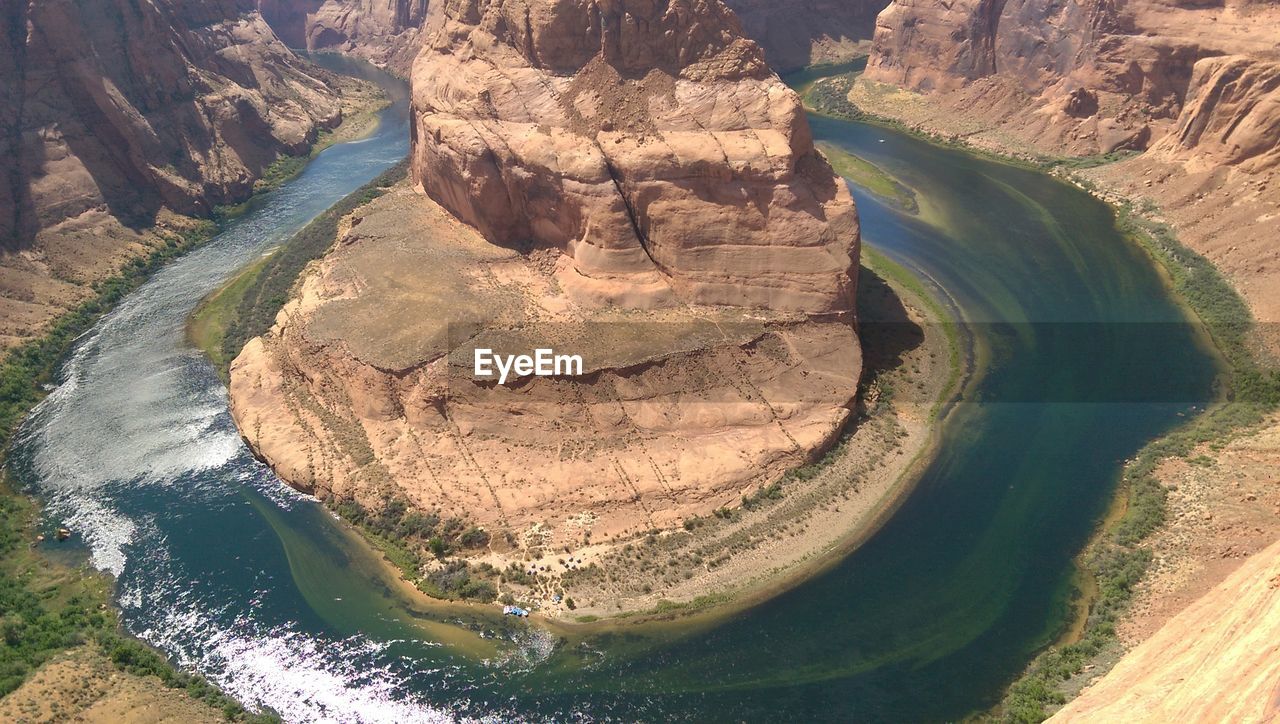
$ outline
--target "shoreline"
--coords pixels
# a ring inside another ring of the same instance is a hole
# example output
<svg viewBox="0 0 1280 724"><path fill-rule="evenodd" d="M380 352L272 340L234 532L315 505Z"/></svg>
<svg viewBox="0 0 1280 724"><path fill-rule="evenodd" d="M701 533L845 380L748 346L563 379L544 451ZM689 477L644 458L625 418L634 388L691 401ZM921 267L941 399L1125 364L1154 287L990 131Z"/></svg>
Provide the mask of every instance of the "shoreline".
<svg viewBox="0 0 1280 724"><path fill-rule="evenodd" d="M0 404L0 505L1 545L19 547L32 540L26 549L9 550L0 577L14 576L10 568L39 572L45 582L41 602L84 608L83 617L66 624L76 626L74 644L36 651L40 659L30 665L14 688L5 692L6 706L25 706L35 700L68 695L57 681L47 682L45 672L54 666L72 666L79 676L90 676L118 706L160 707L164 710L185 711L186 716L248 721L261 719L198 675L179 670L165 655L121 629L114 599L115 577L89 568L78 551L46 550L53 536L40 545L40 540L57 526L42 518L44 502L38 493L15 487L16 480L9 470L10 445L26 416L43 400L75 343L131 293L170 262L215 239L236 209L246 209L284 181L300 172L323 147L294 158L304 160L292 173L269 188L256 188L247 199L233 207L219 207L207 219L170 214L172 219L149 230L165 243L126 260L117 270L96 282L93 295L54 318L41 333L7 350L0 365L7 381ZM349 139L339 135L347 120L321 132L312 148L327 140L326 146ZM378 127L362 113L356 113L369 133ZM380 89L371 117L387 105ZM12 584L25 593L29 586L25 578Z"/></svg>
<svg viewBox="0 0 1280 724"><path fill-rule="evenodd" d="M963 352L954 337L932 341L945 344L949 354L946 395L937 397L929 404L927 435L882 492L868 501L855 525L846 527L823 546L807 549L798 562L763 574L732 588L705 592L684 601L658 600L646 607L639 606L620 611L595 613L589 607L546 613L534 609L528 620L537 626L569 638L622 629L651 631L656 627L677 627L690 631L713 625L726 617L751 608L800 585L836 565L878 531L906 499L926 466L932 461L941 442L941 426L952 403L959 398L972 380L972 367L960 363ZM466 610L487 618L503 619L493 603L435 597L418 588L392 559L385 545L398 546L397 541L376 541L368 531L338 515L337 524L381 565L383 575L398 582L399 593L407 598L410 610L423 608L439 615ZM927 330L953 329L958 320L933 316L946 311L936 299L918 296L926 292L922 289L905 291L913 303L929 309ZM911 272L875 251L871 271L884 275L886 265L914 280ZM843 433L836 447L854 431L850 429ZM904 290L899 280L894 286L895 293ZM322 500L318 503L332 514L332 508ZM850 420L850 428L863 421Z"/></svg>
<svg viewBox="0 0 1280 724"><path fill-rule="evenodd" d="M565 631L600 627L613 624L710 618L751 606L795 586L830 567L872 535L899 506L937 449L940 425L965 380L973 376L974 364L958 337L956 311L934 297L934 291L905 267L870 249L863 259L872 269L864 279L906 314L904 303L912 310L911 326L924 328L919 342L898 352L920 357L912 362L897 360L893 369L872 370L864 382L855 416L866 413L867 386L879 374L904 384L931 385L927 404L912 402L913 408L905 411L909 433L898 421L899 410L884 404L876 415L877 391L871 397L872 414L852 420L824 462L804 466L804 478L773 486L779 493L744 501L746 508L695 520L695 525L660 535L664 541L679 538L694 540L694 527L704 545L710 530L724 543L711 540L708 545L738 549L732 538L744 529L763 528L777 538L707 566L707 575L688 575L680 585L632 596L623 607L616 603L621 597L585 590L575 570L550 585L563 589L558 607L548 589L531 604L526 591L510 587L534 584L534 579L509 581L508 561L472 555L454 559L482 567L500 588L494 595L533 607L537 619ZM411 548L411 543L376 535L357 520L341 515L342 525L358 532L362 541L395 575L417 590L422 567L432 561ZM295 257L329 250L318 226L307 241L290 240L280 247ZM245 286L241 280L264 266L259 259L196 309L196 317L214 305L229 306L220 296ZM642 534L595 547L599 551L615 551L658 538ZM859 459L881 457L886 470L848 470ZM436 597L423 590L417 601L457 605L458 595ZM324 228L332 235L344 227L342 218L331 218ZM780 523L769 518L787 505L795 509ZM360 204L341 202L338 211L353 214ZM861 484L855 476L867 476L870 490L846 489ZM801 538L798 544L783 538L779 528ZM556 552L533 563L555 565ZM493 611L493 603L463 603ZM897 369L918 366L913 377ZM331 512L340 501L323 500ZM885 434L885 425L902 430L898 433ZM794 490L799 501L795 506L788 499ZM539 589L548 576L537 576ZM224 324L231 320L224 317L212 321ZM828 496L816 502L805 497ZM321 219L335 216L332 208ZM575 597L586 605L574 606ZM843 474L847 479L832 485ZM946 370L933 374L943 364Z"/></svg>
<svg viewBox="0 0 1280 724"><path fill-rule="evenodd" d="M1163 492L1159 496L1158 509L1152 510L1151 485L1166 490L1155 469L1165 462L1187 457L1193 449L1224 446L1231 441L1257 433L1267 414L1268 404L1230 401L1227 392L1240 377L1255 370L1260 361L1247 349L1227 337L1235 325L1255 325L1253 311L1216 265L1178 241L1176 231L1144 208L1144 200L1117 187L1106 187L1081 172L1122 161L1129 157L1074 159L1018 149L969 143L965 136L917 124L855 104L852 97L859 90L859 79L854 75L841 97L856 119L893 128L944 148L962 150L1000 162L1038 169L1094 197L1114 211L1117 228L1143 251L1178 305L1199 325L1198 337L1217 362L1219 378L1217 398L1192 417L1149 442L1119 470L1120 479L1108 505L1089 540L1076 558L1075 598L1069 601L1073 613L1054 640L1029 663L1026 671L1007 688L1001 702L985 713L991 716L1032 705L1042 707L1041 718L1077 696L1088 682L1100 678L1118 661L1126 647L1113 632L1107 637L1096 619L1100 607L1108 625L1119 628L1136 615L1130 611L1134 596L1130 590L1150 581L1151 541L1170 529ZM1125 581L1125 590L1118 601L1105 597L1098 579L1115 575L1114 565L1102 562L1119 551L1136 561L1142 573ZM1223 287L1239 302L1247 319L1226 318L1207 307L1223 295ZM1187 258L1209 269L1208 279L1190 280L1178 261ZM1133 522L1153 516L1161 521L1153 527ZM1207 300L1200 294L1207 288L1219 297ZM838 111L823 114L838 118L846 116Z"/></svg>

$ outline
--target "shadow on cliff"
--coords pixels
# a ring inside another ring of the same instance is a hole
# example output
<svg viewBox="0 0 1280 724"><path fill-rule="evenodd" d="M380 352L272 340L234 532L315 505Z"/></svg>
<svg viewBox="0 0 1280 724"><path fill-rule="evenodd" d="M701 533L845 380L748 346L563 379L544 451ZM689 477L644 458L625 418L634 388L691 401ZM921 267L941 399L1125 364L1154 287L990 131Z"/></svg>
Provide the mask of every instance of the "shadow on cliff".
<svg viewBox="0 0 1280 724"><path fill-rule="evenodd" d="M911 320L901 299L885 280L863 265L859 270L857 304L864 368L861 384L864 390L880 376L902 366L905 355L923 344L925 339L924 330L915 322Z"/></svg>

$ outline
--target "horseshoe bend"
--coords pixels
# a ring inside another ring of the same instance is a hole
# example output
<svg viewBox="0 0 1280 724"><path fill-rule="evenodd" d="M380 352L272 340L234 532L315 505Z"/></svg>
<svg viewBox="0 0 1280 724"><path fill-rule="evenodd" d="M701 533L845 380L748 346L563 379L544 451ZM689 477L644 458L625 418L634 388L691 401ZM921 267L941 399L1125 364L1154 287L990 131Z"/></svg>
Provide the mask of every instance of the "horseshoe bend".
<svg viewBox="0 0 1280 724"><path fill-rule="evenodd" d="M1276 1L1236 0L14 0L0 9L0 385L0 721L984 721L1272 722L1280 711L1280 330L1280 63Z"/></svg>
<svg viewBox="0 0 1280 724"><path fill-rule="evenodd" d="M673 2L638 16L593 3L452 3L423 32L423 48L412 66L410 177L341 220L334 249L306 272L269 333L248 343L229 371L232 412L247 443L289 483L348 510L379 511L390 501L426 516L463 522L483 544L470 555L501 567L571 552L579 563L638 536L687 527L750 498L832 447L850 419L862 367L854 307L860 234L853 199L814 144L800 100L767 66L760 49L719 2ZM539 347L582 357L578 375L513 374L503 382L472 374L477 349L529 354Z"/></svg>

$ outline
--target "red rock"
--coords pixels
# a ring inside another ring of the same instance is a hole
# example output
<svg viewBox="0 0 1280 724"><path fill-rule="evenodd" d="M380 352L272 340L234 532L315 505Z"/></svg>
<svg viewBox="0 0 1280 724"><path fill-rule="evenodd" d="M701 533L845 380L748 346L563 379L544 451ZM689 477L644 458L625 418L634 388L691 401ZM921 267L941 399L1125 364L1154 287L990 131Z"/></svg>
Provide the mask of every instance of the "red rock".
<svg viewBox="0 0 1280 724"><path fill-rule="evenodd" d="M663 6L643 3L525 2L449 2L427 34L427 44L413 68L413 177L431 197L496 244L558 248L572 260L556 273L560 282L579 303L651 307L677 302L736 305L815 313L852 311L858 230L851 196L815 148L799 99L767 68L758 46L743 37L736 18L717 0L675 0Z"/></svg>

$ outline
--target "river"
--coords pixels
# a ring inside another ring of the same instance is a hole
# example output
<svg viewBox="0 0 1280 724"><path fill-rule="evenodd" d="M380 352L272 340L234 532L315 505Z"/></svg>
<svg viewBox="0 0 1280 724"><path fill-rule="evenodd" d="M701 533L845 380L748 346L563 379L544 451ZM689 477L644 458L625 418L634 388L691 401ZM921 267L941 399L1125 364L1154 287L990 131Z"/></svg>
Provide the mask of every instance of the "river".
<svg viewBox="0 0 1280 724"><path fill-rule="evenodd" d="M972 156L873 125L814 117L814 136L872 163L916 195L919 211L911 214L855 185L865 242L932 279L955 302L984 357L983 372L944 422L939 453L893 519L857 551L804 584L712 625L632 627L568 640L543 629L466 610L416 610L365 547L314 500L291 491L250 455L231 424L224 387L208 362L184 341L184 320L200 299L342 197L403 157L408 150L407 105L402 93L372 138L329 148L296 179L264 197L211 242L161 270L81 339L60 372L59 385L28 419L10 458L15 475L47 502L47 526L69 524L93 566L116 575L118 600L127 630L166 651L179 666L202 673L249 706L273 708L289 721L400 721L454 718L776 719L933 721L958 718L996 702L1004 686L1061 630L1070 608L1072 561L1108 505L1123 461L1210 396L1215 363L1147 257L1118 231L1109 207L1042 173Z"/></svg>

